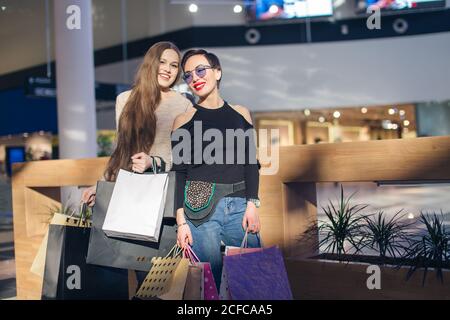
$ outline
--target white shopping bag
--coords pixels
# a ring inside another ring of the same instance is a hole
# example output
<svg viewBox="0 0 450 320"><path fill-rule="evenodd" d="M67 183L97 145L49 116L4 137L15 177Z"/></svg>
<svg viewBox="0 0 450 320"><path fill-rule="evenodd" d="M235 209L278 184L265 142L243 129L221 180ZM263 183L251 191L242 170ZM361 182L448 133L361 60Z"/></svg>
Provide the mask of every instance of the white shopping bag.
<svg viewBox="0 0 450 320"><path fill-rule="evenodd" d="M138 174L129 172L124 170L120 170L117 178L102 229L110 237L158 242L164 210L166 196L168 183L168 173L150 174Z"/></svg>

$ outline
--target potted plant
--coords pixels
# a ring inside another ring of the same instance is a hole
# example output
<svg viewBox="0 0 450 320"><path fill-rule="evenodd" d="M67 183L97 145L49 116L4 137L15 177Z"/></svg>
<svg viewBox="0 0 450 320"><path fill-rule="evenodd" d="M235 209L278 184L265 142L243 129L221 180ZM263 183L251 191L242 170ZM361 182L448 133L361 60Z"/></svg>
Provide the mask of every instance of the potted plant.
<svg viewBox="0 0 450 320"><path fill-rule="evenodd" d="M97 143L98 149L97 156L102 157L110 156L112 153L114 148L114 144L115 132L113 131L101 130L103 131L98 132L97 137Z"/></svg>
<svg viewBox="0 0 450 320"><path fill-rule="evenodd" d="M344 190L341 184L340 193L340 197L337 204L333 204L331 199L326 207L322 207L327 219L312 222L304 234L300 237L300 241L308 240L312 237L319 237L317 252L321 247L328 257L335 256L340 261L346 260L348 252L359 253L364 243L364 236L363 229L366 216L359 214L368 206L359 204L354 205L349 202L355 193L346 198L344 195Z"/></svg>
<svg viewBox="0 0 450 320"><path fill-rule="evenodd" d="M404 257L407 259L412 260L412 264L407 275L407 279L410 279L415 272L419 269L423 269L422 285L425 285L427 273L430 268L434 269L438 280L442 283L444 283L444 269L450 269L450 230L445 226L443 213L442 210L440 216L435 213L429 214L425 214L421 211L420 220L423 224L418 230L419 235L411 240L410 245L407 249Z"/></svg>
<svg viewBox="0 0 450 320"><path fill-rule="evenodd" d="M380 211L374 215L366 216L364 218L363 234L364 242L361 249L368 248L378 253L377 264L383 264L388 263L396 265L398 264L405 251L409 246L411 234L408 231L415 222L407 222L406 217L402 212L404 210L400 210L390 218L387 218L384 212Z"/></svg>
<svg viewBox="0 0 450 320"><path fill-rule="evenodd" d="M344 192L341 185L340 199L336 205L331 202L323 209L329 220L314 222L299 239L321 236L317 242L324 252L306 259L286 258L286 265L295 299L450 299L450 283L444 284L429 278L425 284L414 271L418 268L427 267L442 268L442 274L450 273L443 268L449 260L448 243L450 236L442 221L435 218L425 220L423 214L419 222L424 225L421 237L415 240L411 231L412 222L405 222L402 211L397 212L392 218L388 219L383 212L368 215L362 212L368 206L349 203L353 195L344 198ZM373 275L379 276L381 285L379 289L368 286L368 278ZM377 256L361 255L362 250L368 248L377 251Z"/></svg>

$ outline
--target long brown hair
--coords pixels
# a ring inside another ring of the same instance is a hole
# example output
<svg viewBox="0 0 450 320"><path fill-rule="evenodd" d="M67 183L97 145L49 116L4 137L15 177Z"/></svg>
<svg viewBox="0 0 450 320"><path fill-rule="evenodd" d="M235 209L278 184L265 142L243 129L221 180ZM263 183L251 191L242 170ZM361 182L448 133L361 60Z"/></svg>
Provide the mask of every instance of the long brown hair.
<svg viewBox="0 0 450 320"><path fill-rule="evenodd" d="M155 111L161 100L161 88L158 82L158 75L160 64L160 59L164 51L168 49L172 49L176 52L181 60L181 55L179 50L172 42L158 42L147 51L136 75L133 88L120 116L118 125L117 136L117 145L111 156L104 174L106 179L110 181L114 181L118 173L119 169L131 170L132 165L130 157L139 152L149 152L154 142L156 131L156 124L157 120ZM181 67L175 80L171 87L179 81Z"/></svg>

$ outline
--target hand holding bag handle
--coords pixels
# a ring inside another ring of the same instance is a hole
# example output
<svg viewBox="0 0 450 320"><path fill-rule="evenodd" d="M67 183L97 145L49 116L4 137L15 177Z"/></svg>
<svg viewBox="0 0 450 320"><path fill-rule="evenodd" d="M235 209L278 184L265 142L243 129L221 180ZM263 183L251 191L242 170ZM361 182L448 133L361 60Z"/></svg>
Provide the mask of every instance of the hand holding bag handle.
<svg viewBox="0 0 450 320"><path fill-rule="evenodd" d="M160 160L160 165L158 166L157 164L156 168L158 168L157 172L159 173L160 172L165 172L166 170L166 163L163 159L162 157L158 156L153 156L153 158L156 158Z"/></svg>
<svg viewBox="0 0 450 320"><path fill-rule="evenodd" d="M243 239L241 243L240 250L240 254L242 254L243 249L249 248L248 247L248 240L249 228L247 228ZM256 233L256 237L257 237L261 248L265 247L264 246L261 238L259 233L260 232Z"/></svg>
<svg viewBox="0 0 450 320"><path fill-rule="evenodd" d="M166 170L166 163L161 156L150 156L152 162L152 166L144 172L152 172L156 174L157 173L165 172ZM156 159L159 159L160 161L160 165L158 165Z"/></svg>
<svg viewBox="0 0 450 320"><path fill-rule="evenodd" d="M143 172L153 172L154 174L167 172L166 171L166 163L162 157L158 156L150 156L149 154L150 160L151 158L152 165L146 170ZM159 166L156 160L157 159L161 160L160 161L160 165ZM135 173L135 171L131 171L134 173Z"/></svg>

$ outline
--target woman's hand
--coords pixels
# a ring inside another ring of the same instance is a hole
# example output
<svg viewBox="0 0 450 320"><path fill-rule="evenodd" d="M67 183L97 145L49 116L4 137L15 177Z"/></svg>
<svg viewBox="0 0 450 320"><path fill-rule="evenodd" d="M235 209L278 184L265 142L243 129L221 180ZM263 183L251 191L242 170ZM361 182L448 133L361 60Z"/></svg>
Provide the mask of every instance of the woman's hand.
<svg viewBox="0 0 450 320"><path fill-rule="evenodd" d="M149 168L152 166L152 161L151 157L147 154L143 152L141 152L136 154L131 157L132 161L132 169L134 172L143 173Z"/></svg>
<svg viewBox="0 0 450 320"><path fill-rule="evenodd" d="M183 208L179 208L176 213L176 218L178 227L177 236L177 245L184 249L186 249L186 248L188 244L192 247L193 241L191 231L189 226L186 222L184 215L184 210Z"/></svg>
<svg viewBox="0 0 450 320"><path fill-rule="evenodd" d="M185 224L183 224L178 226L177 237L177 245L184 249L186 249L188 245L192 246L193 245L193 241L191 231L189 225Z"/></svg>
<svg viewBox="0 0 450 320"><path fill-rule="evenodd" d="M260 224L259 217L257 211L257 209L254 203L250 201L248 201L242 224L243 229L247 231L247 227L250 233L258 233L260 230Z"/></svg>
<svg viewBox="0 0 450 320"><path fill-rule="evenodd" d="M95 204L96 189L96 185L89 187L84 189L83 193L82 194L81 201L91 207Z"/></svg>

